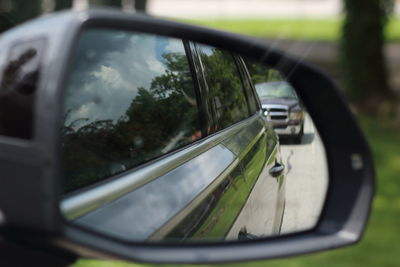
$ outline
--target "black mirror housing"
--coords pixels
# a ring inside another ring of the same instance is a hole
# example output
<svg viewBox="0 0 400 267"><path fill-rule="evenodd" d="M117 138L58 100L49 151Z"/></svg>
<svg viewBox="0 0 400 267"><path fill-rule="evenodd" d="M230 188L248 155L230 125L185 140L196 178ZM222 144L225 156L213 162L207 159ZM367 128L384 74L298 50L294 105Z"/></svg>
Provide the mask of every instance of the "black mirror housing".
<svg viewBox="0 0 400 267"><path fill-rule="evenodd" d="M111 10L85 10L64 12L29 22L3 34L0 40L1 51L9 51L17 44L46 39L46 48L41 59L41 71L34 100L32 137L28 140L10 136L0 136L0 165L3 175L0 191L0 210L4 218L1 230L9 240L22 240L27 244L39 244L45 249L52 247L80 256L116 258L142 262L165 263L218 263L283 257L325 250L349 245L359 241L363 233L370 211L375 188L374 166L368 145L341 92L330 78L317 69L281 51L272 49L255 39L205 28L158 19L143 15L134 15ZM71 58L81 32L92 28L109 28L155 34L189 40L225 49L252 58L277 69L286 76L303 101L319 132L326 150L330 183L326 200L320 219L314 228L305 232L256 240L229 243L173 244L168 245L121 241L71 224L63 219L59 207L62 183L60 173L60 137L59 130L62 126L63 102L66 77L71 64ZM0 70L2 74L7 58L7 52L0 56ZM38 242L37 233L43 233L43 240ZM24 232L24 238L14 232L20 230Z"/></svg>

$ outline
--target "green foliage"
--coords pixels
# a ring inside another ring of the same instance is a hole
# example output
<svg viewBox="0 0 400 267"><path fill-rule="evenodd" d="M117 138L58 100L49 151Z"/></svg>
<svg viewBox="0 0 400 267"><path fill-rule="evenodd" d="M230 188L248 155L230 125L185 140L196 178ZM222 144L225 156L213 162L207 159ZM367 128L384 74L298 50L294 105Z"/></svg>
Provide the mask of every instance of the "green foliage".
<svg viewBox="0 0 400 267"><path fill-rule="evenodd" d="M54 0L55 3L54 10L57 11L65 9L69 9L72 8L72 4L73 0Z"/></svg>
<svg viewBox="0 0 400 267"><path fill-rule="evenodd" d="M382 10L382 14L383 22L386 23L391 15L393 14L395 6L395 4L394 0L380 0L380 3L379 1Z"/></svg>
<svg viewBox="0 0 400 267"><path fill-rule="evenodd" d="M10 5L7 9L0 1L0 33L9 29L10 28L15 26L30 19L37 17L41 12L41 0L28 0L30 1L22 0L13 0L15 1L10 1Z"/></svg>
<svg viewBox="0 0 400 267"><path fill-rule="evenodd" d="M141 12L145 12L147 7L147 0L135 0L135 10Z"/></svg>
<svg viewBox="0 0 400 267"><path fill-rule="evenodd" d="M249 59L245 59L246 65L250 75L254 85L255 84L266 82L280 81L284 80L280 72L272 68L270 68L263 64L261 64L253 60Z"/></svg>

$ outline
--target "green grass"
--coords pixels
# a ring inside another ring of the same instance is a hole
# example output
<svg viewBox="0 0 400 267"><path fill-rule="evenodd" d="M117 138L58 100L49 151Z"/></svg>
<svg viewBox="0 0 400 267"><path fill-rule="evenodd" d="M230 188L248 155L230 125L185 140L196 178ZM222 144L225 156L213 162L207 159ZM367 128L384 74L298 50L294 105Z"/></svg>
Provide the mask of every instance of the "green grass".
<svg viewBox="0 0 400 267"><path fill-rule="evenodd" d="M250 262L239 264L227 264L217 266L255 267L269 266L270 267L311 267L315 266L334 267L365 267L372 266L397 267L400 263L400 247L399 243L400 235L399 225L400 213L400 129L391 126L381 119L365 117L361 119L361 124L366 134L372 148L375 160L377 172L377 186L378 188L373 207L373 212L365 235L363 239L358 245L331 251L284 259L266 261ZM129 263L111 261L81 260L73 266L76 267L124 267L147 266L158 266L154 265L127 264ZM218 265L200 265L203 266L216 266Z"/></svg>
<svg viewBox="0 0 400 267"><path fill-rule="evenodd" d="M319 41L339 41L342 19L233 19L201 20L185 20L184 22L190 23L237 33L249 35L262 38L283 39ZM392 19L388 25L387 30L387 39L390 41L400 41L400 19Z"/></svg>

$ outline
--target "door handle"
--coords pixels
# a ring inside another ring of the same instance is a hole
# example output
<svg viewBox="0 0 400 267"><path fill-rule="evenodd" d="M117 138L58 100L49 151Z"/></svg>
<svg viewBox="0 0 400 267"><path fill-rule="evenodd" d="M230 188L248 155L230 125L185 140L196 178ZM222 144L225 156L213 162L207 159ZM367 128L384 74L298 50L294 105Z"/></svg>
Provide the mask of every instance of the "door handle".
<svg viewBox="0 0 400 267"><path fill-rule="evenodd" d="M276 162L274 166L269 170L269 174L273 177L276 178L282 175L285 168L285 166L284 165L277 162Z"/></svg>

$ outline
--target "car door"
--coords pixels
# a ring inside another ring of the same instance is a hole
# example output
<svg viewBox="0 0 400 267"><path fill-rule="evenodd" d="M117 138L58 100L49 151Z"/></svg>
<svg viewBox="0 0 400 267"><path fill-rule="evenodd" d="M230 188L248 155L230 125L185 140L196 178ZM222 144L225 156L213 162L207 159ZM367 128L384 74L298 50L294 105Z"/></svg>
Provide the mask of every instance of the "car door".
<svg viewBox="0 0 400 267"><path fill-rule="evenodd" d="M245 65L241 58L230 53L214 48L198 44L196 46L200 65L203 71L204 87L206 87L207 102L213 108L215 116L211 129L223 128L230 124L234 125L235 115L225 113L233 113L243 103L240 115L247 114L250 119L248 125L222 142L226 147L233 151L239 160L242 174L246 184L243 204L226 238L234 239L245 232L254 235L271 235L278 234L282 220L284 204L284 174L274 178L267 171L282 163L279 152L279 144L271 125L266 122L260 113L261 109Z"/></svg>
<svg viewBox="0 0 400 267"><path fill-rule="evenodd" d="M240 226L239 220L246 222L246 232L258 236L269 236L279 234L283 220L285 203L285 196L286 172L285 168L281 175L274 177L271 170L280 166L284 167L282 160L279 141L273 127L270 123L262 121L266 129L263 136L256 142L243 159L244 168L247 172L246 176L251 180L252 191L249 197L248 202L249 209L243 209L244 211L238 219L236 228ZM249 103L254 103L255 109L262 112L261 106L257 96L247 68L243 59L239 55L234 55L241 74L243 84L248 96ZM266 155L265 165L260 168L261 157L260 150ZM256 175L259 168L262 170Z"/></svg>

